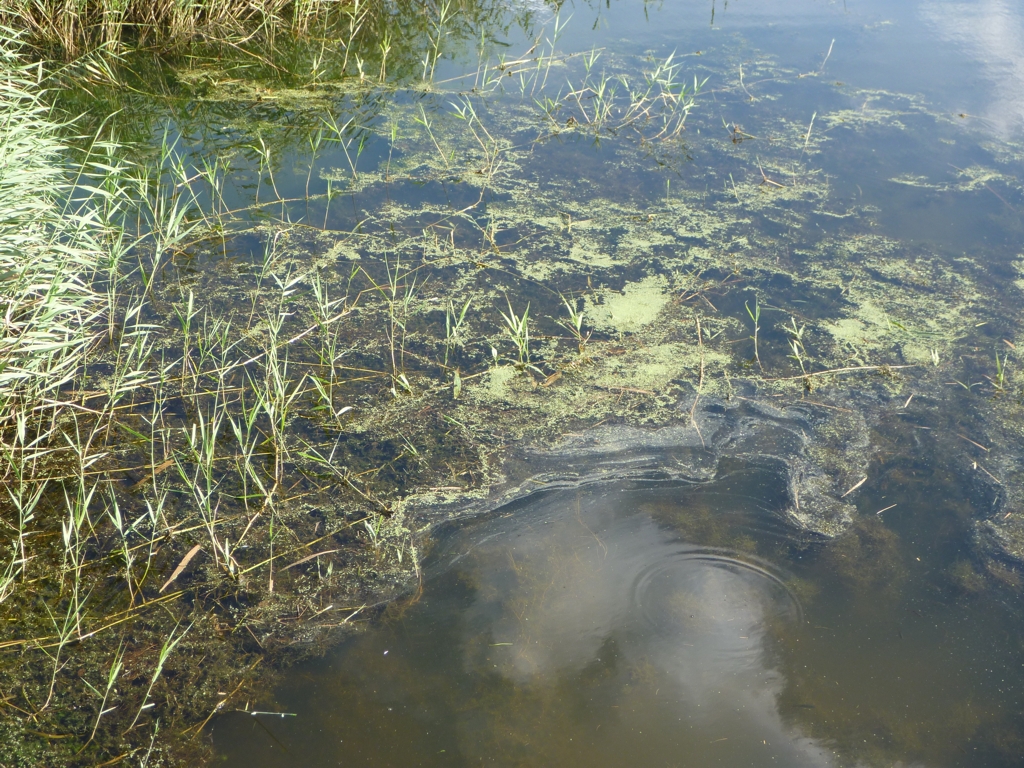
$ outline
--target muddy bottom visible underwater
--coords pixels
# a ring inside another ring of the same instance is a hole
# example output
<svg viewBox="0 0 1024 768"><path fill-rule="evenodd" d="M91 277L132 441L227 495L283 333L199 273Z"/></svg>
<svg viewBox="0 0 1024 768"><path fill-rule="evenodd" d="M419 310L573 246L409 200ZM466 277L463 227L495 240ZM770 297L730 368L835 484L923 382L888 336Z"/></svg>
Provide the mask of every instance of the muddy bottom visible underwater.
<svg viewBox="0 0 1024 768"><path fill-rule="evenodd" d="M386 29L376 58L327 78L313 50L309 77L262 79L212 59L184 64L146 132L180 148L158 153L168 191L210 177L193 201L208 214L180 254L161 240L139 260L149 314L134 314L151 392L117 408L125 442L110 463L108 528L138 519L156 558L141 604L133 591L135 538L121 536L124 554L80 547L97 565L94 625L106 631L90 665L65 670L75 726L18 721L24 738L60 740L124 717L131 749L94 743L80 760L137 762L153 742L183 740L221 766L893 766L1011 768L1024 765L1024 61L1024 5L1002 0L695 0L592 2L433 3L429 59ZM55 615L35 605L33 630L12 619L0 648L33 647L33 688L21 688L25 714L46 700L66 661L50 655ZM115 349L89 375L116 390ZM133 685L113 686L122 652ZM129 589L100 580L116 564ZM95 692L105 678L120 710ZM0 703L18 687L0 677Z"/></svg>
<svg viewBox="0 0 1024 768"><path fill-rule="evenodd" d="M423 590L392 606L380 621L327 656L292 669L266 712L229 712L216 721L213 738L225 766L628 766L1019 765L1021 616L1017 607L954 582L960 563L939 510L948 500L910 481L890 498L915 505L903 519L931 516L936 526L899 547L899 528L866 519L835 541L802 533L785 520L786 479L772 466L723 462L711 481L628 479L541 491L440 531L424 565Z"/></svg>

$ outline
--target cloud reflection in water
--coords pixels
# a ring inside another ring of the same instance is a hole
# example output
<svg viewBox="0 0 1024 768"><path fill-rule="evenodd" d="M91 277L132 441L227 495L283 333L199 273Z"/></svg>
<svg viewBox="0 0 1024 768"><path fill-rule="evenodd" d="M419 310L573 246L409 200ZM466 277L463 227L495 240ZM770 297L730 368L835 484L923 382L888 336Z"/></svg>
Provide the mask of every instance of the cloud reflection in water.
<svg viewBox="0 0 1024 768"><path fill-rule="evenodd" d="M774 623L800 621L800 606L770 568L748 557L681 543L639 509L635 493L609 493L578 501L562 494L542 502L526 515L517 511L515 528L495 537L492 531L461 565L477 593L463 617L466 673L501 675L528 699L556 698L600 670L602 683L588 689L571 732L608 740L605 748L596 750L598 764L622 765L615 740L631 742L642 731L648 753L673 765L706 765L724 761L776 760L788 766L832 766L831 753L785 724L776 704L786 682L771 661L769 634ZM480 712L474 712L461 729L466 755L495 757L495 741L481 733ZM559 734L540 734L534 728L535 743L544 750ZM502 721L504 716L491 710L488 719Z"/></svg>

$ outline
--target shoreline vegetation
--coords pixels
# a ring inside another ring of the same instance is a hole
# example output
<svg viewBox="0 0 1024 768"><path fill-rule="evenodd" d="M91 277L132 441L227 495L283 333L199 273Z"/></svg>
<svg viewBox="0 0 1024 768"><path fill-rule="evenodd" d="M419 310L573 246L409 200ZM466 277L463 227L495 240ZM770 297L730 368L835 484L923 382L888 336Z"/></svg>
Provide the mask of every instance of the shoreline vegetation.
<svg viewBox="0 0 1024 768"><path fill-rule="evenodd" d="M318 403L333 396L341 351L336 326L350 311L307 271L283 285L277 274L276 236L268 239L244 330L197 307L194 296L156 285L171 259L217 235L172 147L165 146L157 170L133 164L117 142L74 137L74 125L56 120L42 66L24 64L10 47L3 52L0 184L0 257L4 326L0 349L0 449L2 453L0 512L6 540L0 574L0 602L5 620L0 638L0 738L5 766L196 763L210 748L197 734L217 711L247 693L266 652L301 637L307 642L405 588L416 553L398 517L342 467L296 491L293 455L305 449L326 466L328 461L308 441L296 446L291 426L300 408L319 423ZM358 496L334 517L294 501L344 481ZM282 615L320 616L316 629L302 633ZM325 550L361 573L358 579L319 560ZM299 299L305 325L293 334L287 306ZM311 566L320 589L302 589ZM321 598L328 589L342 602L327 608Z"/></svg>
<svg viewBox="0 0 1024 768"><path fill-rule="evenodd" d="M329 35L347 32L345 39L350 44L364 27L373 25L389 8L388 4L374 0L343 2L336 0L259 0L255 2L239 2L235 0L203 0L187 3L165 0L154 3L89 0L70 2L63 0L4 0L0 5L0 24L10 29L23 31L22 40L34 50L69 61L102 48L116 54L128 50L148 49L168 52L200 41L238 45L254 40L271 43L277 35Z"/></svg>
<svg viewBox="0 0 1024 768"><path fill-rule="evenodd" d="M195 763L210 749L198 735L206 721L253 682L264 653L302 634L280 618L284 613L318 614L320 634L367 609L367 598L386 599L405 586L415 552L399 520L342 468L319 488L343 481L362 497L336 519L312 518L306 505L291 504L295 487L288 433L294 410L311 408L337 384L338 321L349 312L314 276L301 329L285 340L287 303L296 299L298 280L276 285L275 237L268 241L245 331L232 335L229 321L197 309L193 292L176 302L155 283L169 260L210 236L211 227L172 149L165 146L158 171L135 165L117 142L75 137L73 124L56 119L42 66L23 63L11 45L2 54L0 146L0 280L4 325L0 346L0 506L4 543L0 577L0 606L4 620L0 642L0 741L6 766ZM319 561L322 553L348 553L348 567L368 572L337 589L337 610L298 588L310 566L324 587L348 576ZM301 345L323 362L330 351L331 377L320 377L288 351ZM276 303L265 307L261 287ZM324 463L315 446L302 445ZM224 448L228 435L242 442Z"/></svg>

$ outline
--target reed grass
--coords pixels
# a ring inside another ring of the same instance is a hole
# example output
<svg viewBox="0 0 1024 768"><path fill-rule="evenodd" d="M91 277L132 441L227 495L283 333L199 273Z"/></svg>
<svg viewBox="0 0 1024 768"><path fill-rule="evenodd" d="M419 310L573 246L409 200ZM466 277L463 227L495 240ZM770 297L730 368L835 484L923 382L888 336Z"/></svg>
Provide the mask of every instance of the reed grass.
<svg viewBox="0 0 1024 768"><path fill-rule="evenodd" d="M160 0L153 2L106 0L3 0L0 4L0 23L10 28L24 30L26 41L36 47L74 58L99 48L118 51L128 47L144 46L168 49L202 38L242 40L257 36L270 39L281 32L304 34L328 24L343 24L353 38L365 22L368 14L383 5L366 0L344 3L333 0L233 0Z"/></svg>
<svg viewBox="0 0 1024 768"><path fill-rule="evenodd" d="M340 475L369 512L331 520L324 530L295 530L304 520L289 502L298 463L317 452L298 453L302 434L342 428L347 406L336 407L337 387L350 372L339 328L351 303L314 270L295 270L278 256L279 231L267 237L264 258L253 267L251 301L217 312L208 301L161 282L174 261L239 217L215 194L220 175L196 170L166 137L154 168L113 162L117 148L90 141L78 155L59 139L69 128L51 119L36 67L21 67L12 53L3 78L5 119L0 124L0 257L5 324L0 351L0 444L4 490L0 504L0 612L20 616L17 624L4 622L0 648L20 649L24 658L13 670L0 661L0 687L20 686L21 727L62 734L47 760L59 764L92 764L140 749L138 740L165 723L184 684L212 674L193 664L183 647L209 644L211 614L167 588L187 580L186 566L203 553L213 567L199 582L228 593L260 576L262 595L273 594L282 557L301 561L311 545L348 528L360 529L374 563L410 555L410 533L365 483L344 470ZM403 368L404 323L417 286L396 261L386 286L371 284L389 318L391 380L412 388ZM308 483L300 496L326 495L334 483L334 444L331 483ZM145 474L126 486L125 471ZM142 688L124 684L125 678L146 680ZM413 446L406 438L395 462ZM69 664L84 671L69 679Z"/></svg>
<svg viewBox="0 0 1024 768"><path fill-rule="evenodd" d="M18 440L27 440L24 404L36 405L51 398L73 379L83 358L100 340L96 324L106 308L105 298L93 289L93 280L110 260L118 257L108 249L118 244L112 238L111 209L117 205L116 195L99 188L90 188L67 177L62 164L67 149L58 138L62 128L51 116L37 68L18 64L9 51L0 50L4 65L0 73L0 212L0 294L3 330L0 340L0 430L17 424ZM122 175L123 167L110 166L111 176Z"/></svg>

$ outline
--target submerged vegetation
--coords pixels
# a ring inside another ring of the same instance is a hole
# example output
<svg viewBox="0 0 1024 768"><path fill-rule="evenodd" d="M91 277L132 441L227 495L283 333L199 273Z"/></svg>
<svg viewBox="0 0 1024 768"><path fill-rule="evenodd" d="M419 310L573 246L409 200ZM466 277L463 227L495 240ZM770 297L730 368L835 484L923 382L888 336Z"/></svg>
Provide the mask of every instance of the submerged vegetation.
<svg viewBox="0 0 1024 768"><path fill-rule="evenodd" d="M979 414L995 401L1005 429L963 438L984 452L1011 440L1018 417L1015 347L1024 338L984 300L995 290L980 265L914 249L851 222L877 223L878 210L835 196L814 161L844 123L823 112L814 131L781 111L766 113L769 149L736 127L712 141L685 130L710 71L679 55L562 54L560 17L540 31L521 18L530 43L520 52L495 55L483 4L402 7L313 3L108 8L87 3L67 18L45 3L1 6L25 27L30 45L62 56L134 46L173 49L169 76L120 114L92 118L99 140L56 118L44 67L26 66L7 48L0 132L0 272L5 322L0 358L5 560L0 565L0 742L18 745L14 765L170 764L203 757L205 723L228 709L250 712L266 692L262 659L303 653L405 589L419 574L423 530L514 480L501 465L509 446L607 422L642 427L683 426L704 450L785 454L789 522L822 537L853 531L840 555L889 543L880 520L859 524L856 501L871 469L871 433L885 412L913 418L951 397L973 398ZM712 431L726 403L750 400L767 423L803 413L804 441L784 452L765 437L719 446ZM927 110L886 94L855 94L907 120L931 120ZM479 67L443 72L454 47L479 38ZM756 89L802 76L765 67ZM107 75L143 81L128 54ZM701 152L708 180L690 183L687 164ZM793 245L786 234L813 222L822 232ZM101 104L125 95L88 79ZM202 41L234 49L238 58L214 56ZM858 562L839 572L851 582L864 577ZM1009 517L985 523L1009 537ZM993 570L976 563L974 585ZM953 370L968 358L979 370Z"/></svg>

